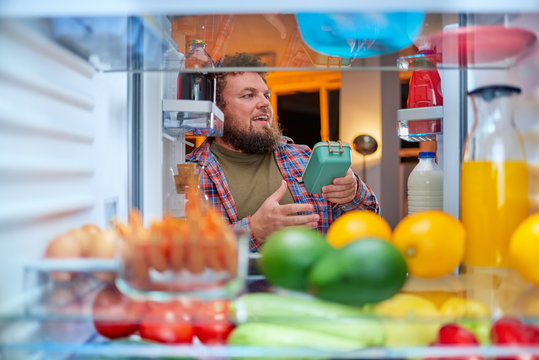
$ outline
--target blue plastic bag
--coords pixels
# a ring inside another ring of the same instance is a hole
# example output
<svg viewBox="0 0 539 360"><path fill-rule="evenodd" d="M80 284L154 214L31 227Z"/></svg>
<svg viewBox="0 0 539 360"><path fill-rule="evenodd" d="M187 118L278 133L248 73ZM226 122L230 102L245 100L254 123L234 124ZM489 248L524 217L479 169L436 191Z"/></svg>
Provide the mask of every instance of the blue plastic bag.
<svg viewBox="0 0 539 360"><path fill-rule="evenodd" d="M368 13L335 13L331 14L315 13L300 13L296 14L299 29L305 43L314 50L322 54L347 58L356 58L376 56L397 51L410 46L421 32L425 14L421 12L396 12L390 13L370 12Z"/></svg>

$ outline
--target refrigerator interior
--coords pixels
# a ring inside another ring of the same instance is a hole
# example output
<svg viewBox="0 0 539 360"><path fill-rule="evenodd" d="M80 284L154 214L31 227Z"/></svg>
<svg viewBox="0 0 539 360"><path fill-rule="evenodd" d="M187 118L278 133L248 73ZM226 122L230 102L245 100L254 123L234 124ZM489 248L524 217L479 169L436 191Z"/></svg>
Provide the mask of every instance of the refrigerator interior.
<svg viewBox="0 0 539 360"><path fill-rule="evenodd" d="M284 12L269 6L246 14L236 2L228 7L222 4L211 10L191 4L183 10L173 7L158 10L141 6L133 15L133 10L112 8L96 12L53 6L49 9L22 10L17 4L0 11L0 78L0 281L0 359L73 359L129 357L180 356L212 358L261 357L267 349L227 347L145 345L138 342L110 342L95 332L92 322L92 302L103 283L92 275L96 270L117 270L118 260L48 263L42 258L50 239L91 222L104 229L114 227L114 220L126 222L131 208L140 209L147 224L170 211L181 211L183 198L175 194L172 173L185 154L185 129L165 129L162 122L168 111L163 100L171 99L168 84L178 76L179 62L189 40L199 36L206 37L216 62L224 55L247 51L261 55L268 65L263 71L341 71L341 99L354 100L359 92L376 93L375 97L357 101L363 105L376 99L379 103L370 113L380 119L374 126L384 147L369 166L369 177L383 204L400 195L407 170L400 165L399 140L396 132L399 72L414 70L399 68L397 59L415 55L416 47L383 53L374 41L362 43L369 51L352 58L323 54L310 47L298 31L294 12L310 11L297 5ZM442 129L436 143L440 164L444 171L444 210L458 217L459 173L462 145L473 116L465 91L494 82L508 82L523 88L516 114L516 124L522 131L530 167L530 197L534 211L539 211L539 123L536 115L539 108L539 47L536 40L516 51L501 41L498 49L486 48L497 56L495 61L484 63L469 58L467 63L439 62L444 98ZM500 25L521 27L536 37L539 32L539 7L525 1L522 13L514 13L514 5L492 4L497 11L484 13L483 6L472 2L473 13L460 13L466 9L430 9L425 3L415 5L428 10L416 41L459 25ZM452 355L450 351L419 346L396 348L367 348L345 353L293 348L273 349L275 356L350 358L399 358ZM509 277L504 289L504 305L533 301L539 297L538 290L516 275ZM354 115L354 106L341 103L341 138L351 143L356 130L349 114ZM49 277L49 270L77 270L83 275L67 284L57 284ZM274 31L266 42L262 32L242 33L248 25L262 21ZM402 215L398 201L386 213L397 221ZM472 351L491 357L501 349L486 347ZM358 81L376 81L369 89L358 89ZM361 6L338 6L340 10L362 12ZM165 54L177 49L177 60L165 61ZM355 169L359 171L360 157L354 153ZM219 132L213 124L202 129ZM218 113L211 108L207 120ZM538 311L529 317L537 323ZM530 350L538 356L537 346ZM443 289L446 283L435 284ZM446 55L456 50L446 49Z"/></svg>

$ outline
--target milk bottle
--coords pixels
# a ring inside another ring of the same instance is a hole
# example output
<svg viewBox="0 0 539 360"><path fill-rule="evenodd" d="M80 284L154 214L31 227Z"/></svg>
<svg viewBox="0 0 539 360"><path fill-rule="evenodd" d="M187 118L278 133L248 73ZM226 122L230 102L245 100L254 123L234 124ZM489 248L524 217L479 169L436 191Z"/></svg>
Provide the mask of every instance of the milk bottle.
<svg viewBox="0 0 539 360"><path fill-rule="evenodd" d="M435 161L435 152L420 152L419 157L419 162L408 177L408 215L425 210L443 210L443 173L441 169Z"/></svg>

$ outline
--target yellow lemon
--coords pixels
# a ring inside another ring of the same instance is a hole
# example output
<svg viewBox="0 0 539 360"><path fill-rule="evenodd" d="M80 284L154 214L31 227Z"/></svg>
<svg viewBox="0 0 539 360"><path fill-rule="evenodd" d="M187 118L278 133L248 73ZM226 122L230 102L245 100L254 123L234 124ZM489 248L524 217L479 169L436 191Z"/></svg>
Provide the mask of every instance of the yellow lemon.
<svg viewBox="0 0 539 360"><path fill-rule="evenodd" d="M430 210L410 215L401 220L393 232L392 242L402 253L405 257L409 273L418 277L431 278L439 277L450 274L459 264L463 258L465 250L465 242L466 232L464 227L460 221L449 214L436 210Z"/></svg>
<svg viewBox="0 0 539 360"><path fill-rule="evenodd" d="M441 305L440 312L443 316L447 316L459 318L460 317L484 317L489 315L489 311L485 304L478 300L472 299L467 299L455 296L448 299Z"/></svg>
<svg viewBox="0 0 539 360"><path fill-rule="evenodd" d="M435 305L430 301L422 297L413 294L399 293L389 299L374 305L373 313L381 317L384 328L386 332L386 346L425 346L431 343L436 339L438 331L441 325L440 318L440 314Z"/></svg>
<svg viewBox="0 0 539 360"><path fill-rule="evenodd" d="M539 286L539 268L538 264L539 254L539 213L535 213L523 221L514 232L511 238L509 248L509 257L514 268L526 279Z"/></svg>
<svg viewBox="0 0 539 360"><path fill-rule="evenodd" d="M339 248L343 247L349 243L364 238L379 238L390 241L391 235L391 228L387 221L379 215L373 212L364 210L358 210L343 214L339 217L330 225L326 238L327 242L335 248Z"/></svg>

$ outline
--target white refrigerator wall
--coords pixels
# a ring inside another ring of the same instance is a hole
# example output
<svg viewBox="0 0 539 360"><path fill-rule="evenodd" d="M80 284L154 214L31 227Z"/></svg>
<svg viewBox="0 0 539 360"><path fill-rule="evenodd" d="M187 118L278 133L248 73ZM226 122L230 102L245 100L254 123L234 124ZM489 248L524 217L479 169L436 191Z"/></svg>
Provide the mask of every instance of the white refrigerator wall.
<svg viewBox="0 0 539 360"><path fill-rule="evenodd" d="M0 119L0 303L4 308L17 302L24 293L24 264L42 258L47 243L55 236L90 222L106 228L115 214L125 221L128 207L127 114L127 73L98 73L84 60L67 51L45 37L17 23L3 20L0 24Z"/></svg>

